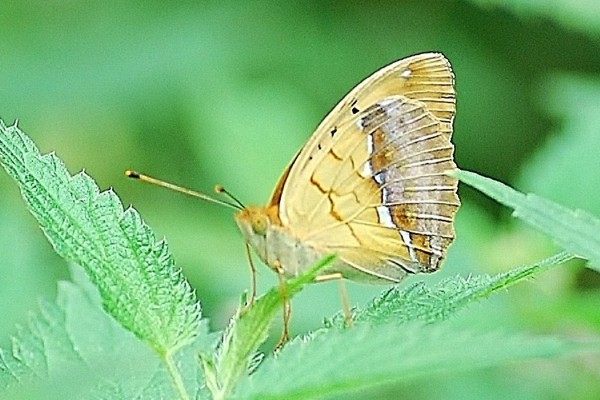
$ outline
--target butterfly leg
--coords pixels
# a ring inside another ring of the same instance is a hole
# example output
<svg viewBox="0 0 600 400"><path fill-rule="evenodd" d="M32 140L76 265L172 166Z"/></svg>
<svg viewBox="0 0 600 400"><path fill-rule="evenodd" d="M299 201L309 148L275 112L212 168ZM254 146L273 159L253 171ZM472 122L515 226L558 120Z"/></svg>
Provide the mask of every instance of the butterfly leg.
<svg viewBox="0 0 600 400"><path fill-rule="evenodd" d="M353 326L353 320L351 310L349 297L343 277L341 273L333 273L331 274L323 275L316 277L316 282L323 282L333 280L339 280L340 286L340 291L342 302L343 312L345 317L346 325L350 327Z"/></svg>
<svg viewBox="0 0 600 400"><path fill-rule="evenodd" d="M276 352L280 350L290 340L289 329L289 325L291 317L291 305L289 297L287 294L286 281L284 274L284 271L281 265L278 263L274 266L278 276L280 292L283 300L283 328L281 336L275 348Z"/></svg>
<svg viewBox="0 0 600 400"><path fill-rule="evenodd" d="M249 243L247 242L245 243L247 255L251 271L251 295L247 303L247 307L251 307L256 299L257 287L257 281L256 276L257 272L254 264Z"/></svg>
<svg viewBox="0 0 600 400"><path fill-rule="evenodd" d="M240 305L240 309L238 310L238 314L242 315L250 309L253 305L256 299L257 287L256 273L257 273L253 260L250 247L247 241L246 244L246 251L251 271L251 292L250 297L245 299L243 305Z"/></svg>

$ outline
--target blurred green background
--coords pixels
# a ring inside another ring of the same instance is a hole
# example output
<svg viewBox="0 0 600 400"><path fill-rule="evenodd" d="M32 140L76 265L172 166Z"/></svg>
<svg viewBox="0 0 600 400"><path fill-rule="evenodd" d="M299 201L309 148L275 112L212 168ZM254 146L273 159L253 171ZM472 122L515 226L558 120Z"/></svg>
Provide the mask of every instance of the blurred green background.
<svg viewBox="0 0 600 400"><path fill-rule="evenodd" d="M243 244L229 210L125 179L123 171L129 167L209 193L217 182L224 185L246 203L265 203L284 167L335 103L363 78L392 61L420 52L441 51L451 60L456 76L458 107L454 139L458 165L600 217L600 4L594 1L478 1L290 2L244 1L212 2L51 1L0 2L0 116L9 125L16 119L44 152L55 151L74 173L84 168L104 190L113 186L125 205L133 205L160 237L166 237L178 263L196 290L214 330L223 328L251 281ZM521 329L533 332L582 336L600 333L600 278L575 262L472 308L463 317L467 323L494 329ZM6 347L17 330L38 307L40 299L53 300L58 279L68 279L66 265L52 251L21 200L16 185L4 173L0 173L0 305L0 346ZM460 188L463 205L457 220L457 238L443 270L432 276L410 278L434 281L457 274L495 273L551 255L556 249L543 237L510 218L510 213L465 187ZM408 387L406 391L427 398L511 396L515 397L582 398L600 391L600 362L586 358L539 364L460 377L439 377L431 387ZM306 332L341 307L336 282L310 286L294 302L293 331ZM350 283L351 300L360 305L383 288ZM276 284L275 275L261 265L258 273L261 290Z"/></svg>

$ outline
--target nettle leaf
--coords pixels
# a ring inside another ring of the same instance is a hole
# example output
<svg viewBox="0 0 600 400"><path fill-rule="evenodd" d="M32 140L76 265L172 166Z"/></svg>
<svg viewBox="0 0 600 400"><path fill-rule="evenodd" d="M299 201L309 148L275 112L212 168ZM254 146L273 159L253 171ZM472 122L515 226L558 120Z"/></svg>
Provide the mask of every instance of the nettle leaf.
<svg viewBox="0 0 600 400"><path fill-rule="evenodd" d="M600 79L568 74L551 74L545 78L539 90L542 106L550 117L556 122L557 129L549 134L546 139L526 162L520 172L519 187L569 207L584 209L595 215L600 215L600 185L589 184L593 182L600 182L600 158L597 153L589 150L600 148L600 136L597 131L600 124Z"/></svg>
<svg viewBox="0 0 600 400"><path fill-rule="evenodd" d="M396 286L374 299L363 309L353 309L355 325L349 329L341 312L326 322L325 328L296 339L275 356L267 357L253 375L241 380L233 394L236 399L281 399L346 398L350 394L387 385L403 385L416 379L431 379L432 375L501 365L522 360L544 357L553 358L570 355L578 351L598 351L598 343L576 343L565 339L504 332L483 332L451 324L447 319L470 304L522 281L573 258L570 254L560 253L555 256L530 266L521 267L495 276L477 276L448 278L430 289L421 281L405 288Z"/></svg>
<svg viewBox="0 0 600 400"><path fill-rule="evenodd" d="M7 127L0 121L0 160L4 168L19 184L23 196L47 237L59 255L83 267L99 290L105 310L127 329L131 331L162 354L171 352L191 341L196 333L200 317L200 307L191 288L175 265L172 257L164 241L156 241L152 232L133 208L124 211L119 199L112 190L101 192L91 178L83 172L71 177L63 164L54 154L41 155L29 138L16 126Z"/></svg>
<svg viewBox="0 0 600 400"><path fill-rule="evenodd" d="M454 174L463 182L475 188L504 205L514 209L513 215L522 220L541 232L547 234L561 247L572 254L590 261L589 266L600 272L600 219L582 210L572 210L534 194L525 194L517 191L501 183L468 171L459 171Z"/></svg>
<svg viewBox="0 0 600 400"><path fill-rule="evenodd" d="M458 276L441 281L432 287L428 287L423 281L414 283L407 286L397 285L375 298L363 308L358 307L353 310L355 321L373 324L379 324L391 322L400 323L406 323L417 321L432 323L447 319L461 310L466 306L532 277L548 269L566 262L575 257L567 253L563 252L552 257L529 266L520 267L494 276L482 275L476 275L464 277ZM325 321L326 326L334 326L341 327L345 325L343 313L338 313L331 319Z"/></svg>
<svg viewBox="0 0 600 400"><path fill-rule="evenodd" d="M298 339L283 349L279 356L265 360L259 369L239 386L235 399L282 399L347 398L351 394L386 385L401 385L424 377L429 383L437 375L482 368L535 358L564 356L572 353L574 348L592 350L598 343L578 347L565 340L549 337L458 329L448 322L440 324L425 324L414 322L406 325L388 323L375 326L363 324L347 330L329 330L307 341Z"/></svg>
<svg viewBox="0 0 600 400"><path fill-rule="evenodd" d="M573 3L567 0L556 0L549 2L545 1L495 0L470 0L479 4L484 8L488 10L494 7L501 7L521 18L525 19L542 18L563 25L568 31L577 30L584 34L590 35L594 38L597 38L597 34L600 30L600 20L597 16L596 2L581 2Z"/></svg>
<svg viewBox="0 0 600 400"><path fill-rule="evenodd" d="M73 282L59 282L56 303L43 302L37 315L33 316L26 327L20 328L9 351L0 351L0 387L4 387L2 399L74 399L78 398L121 399L176 398L168 368L158 354L120 325L102 310L100 295L78 266L71 269ZM214 339L207 332L207 324L202 324L195 341L174 357L184 373L185 387L199 389L197 380L200 375L196 354L214 346Z"/></svg>
<svg viewBox="0 0 600 400"><path fill-rule="evenodd" d="M430 289L421 281L406 287L396 286L374 299L364 309L354 309L355 326L348 330L342 312L325 322L326 328L295 340L275 357L267 358L256 372L240 384L235 393L235 399L279 399L346 398L350 394L387 385L403 385L416 379L429 379L436 374L483 368L534 358L546 357L553 358L569 355L576 351L597 350L598 343L577 344L563 339L502 332L481 332L450 324L447 319L467 305L524 280L572 258L568 253L562 253L536 264L519 268L494 276L477 276L448 278Z"/></svg>
<svg viewBox="0 0 600 400"><path fill-rule="evenodd" d="M280 312L284 301L281 295L280 287L275 287L258 299L251 308L235 316L224 333L220 344L214 357L203 355L202 359L208 387L216 400L226 399L231 395L237 383L253 369L252 363L260 361L256 358L258 347L268 338L268 330L276 314ZM286 296L290 298L296 294L306 285L314 282L319 272L331 264L336 257L330 256L325 258L304 273L287 281L285 285Z"/></svg>
<svg viewBox="0 0 600 400"><path fill-rule="evenodd" d="M133 208L124 210L120 201L112 190L101 192L91 178L83 172L71 177L60 159L53 154L41 155L30 139L15 125L8 127L0 120L0 163L19 185L24 199L53 247L60 256L83 267L100 294L103 308L125 328L150 345L166 363L180 397L186 397L182 379L174 364L173 356L177 350L192 342L199 332L201 313L195 294L176 266L165 242L156 240L152 232ZM40 354L24 354L15 358L26 368L29 364L28 357ZM21 346L15 342L14 352Z"/></svg>

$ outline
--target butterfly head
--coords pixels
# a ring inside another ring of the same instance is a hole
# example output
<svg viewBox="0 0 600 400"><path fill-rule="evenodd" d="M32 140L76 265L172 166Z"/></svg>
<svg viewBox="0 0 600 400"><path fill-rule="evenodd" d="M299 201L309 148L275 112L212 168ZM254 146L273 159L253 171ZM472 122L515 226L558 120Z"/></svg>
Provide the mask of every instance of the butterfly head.
<svg viewBox="0 0 600 400"><path fill-rule="evenodd" d="M277 216L277 211L276 207L260 207L250 206L238 211L235 215L235 220L240 230L247 241L257 252L261 256L266 253L266 241L268 232L273 229L273 225L278 224L279 219Z"/></svg>
<svg viewBox="0 0 600 400"><path fill-rule="evenodd" d="M260 236L264 237L270 225L270 219L264 208L250 206L236 213L235 218L238 225L246 237L253 236Z"/></svg>

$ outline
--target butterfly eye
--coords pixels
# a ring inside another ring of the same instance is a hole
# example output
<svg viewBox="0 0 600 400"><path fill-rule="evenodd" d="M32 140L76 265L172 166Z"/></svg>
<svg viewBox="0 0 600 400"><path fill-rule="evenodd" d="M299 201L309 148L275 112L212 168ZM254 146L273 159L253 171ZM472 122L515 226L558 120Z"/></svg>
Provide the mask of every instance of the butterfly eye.
<svg viewBox="0 0 600 400"><path fill-rule="evenodd" d="M264 236L266 232L268 223L267 221L267 217L265 215L261 214L253 214L251 218L251 226L254 233L258 235Z"/></svg>

